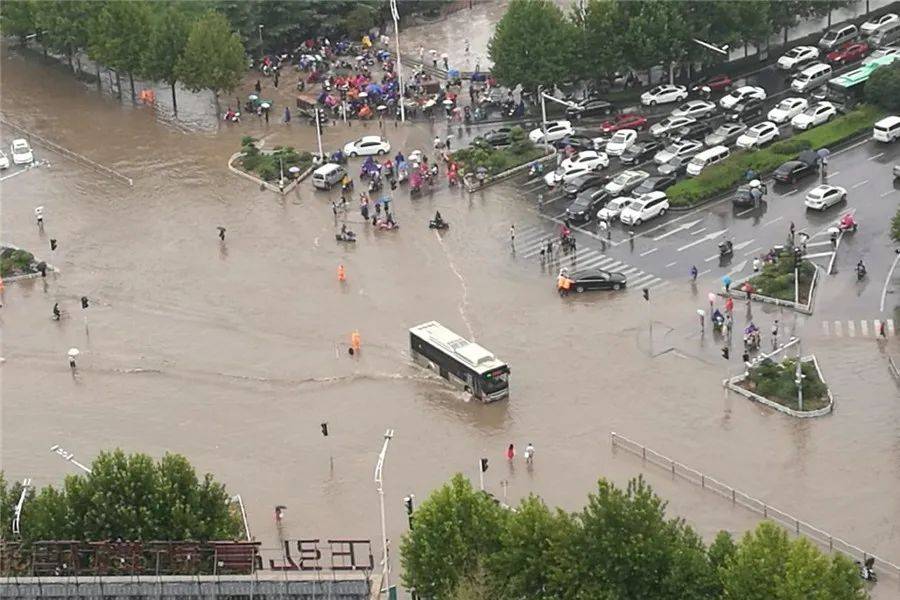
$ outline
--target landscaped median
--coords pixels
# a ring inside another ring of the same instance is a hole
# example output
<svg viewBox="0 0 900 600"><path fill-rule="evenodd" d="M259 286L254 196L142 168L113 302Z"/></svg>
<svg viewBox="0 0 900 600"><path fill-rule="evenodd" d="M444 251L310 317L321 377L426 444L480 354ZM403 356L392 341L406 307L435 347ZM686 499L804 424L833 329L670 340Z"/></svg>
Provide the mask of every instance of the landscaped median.
<svg viewBox="0 0 900 600"><path fill-rule="evenodd" d="M259 182L273 191L286 191L307 172L312 168L314 161L314 156L308 152L298 152L292 147L275 146L271 151L262 150L255 139L246 135L242 140L241 152L234 154L229 161L229 168L238 173ZM285 186L283 190L278 187L283 175L285 180Z"/></svg>
<svg viewBox="0 0 900 600"><path fill-rule="evenodd" d="M794 158L804 150L832 147L871 130L875 122L883 116L884 111L874 106L865 105L837 118L830 122L782 141L777 142L766 148L754 151L737 151L720 164L703 170L699 176L679 182L666 191L671 207L690 207L733 189L743 181L748 170L752 170L762 175L770 173L783 163Z"/></svg>
<svg viewBox="0 0 900 600"><path fill-rule="evenodd" d="M537 146L530 141L521 127L515 126L510 131L510 144L503 147L494 147L486 142L477 140L467 147L452 153L452 160L457 163L464 177L471 174L478 183L474 187L479 187L502 178L504 174L509 174L517 168L525 166L531 162L549 156L542 146Z"/></svg>
<svg viewBox="0 0 900 600"><path fill-rule="evenodd" d="M812 305L818 274L817 268L812 262L797 258L792 249L788 248L778 253L773 261L764 262L761 272L750 277L733 282L729 290L719 294L736 298L744 298L750 285L750 296L753 300L788 307L805 314L812 314Z"/></svg>

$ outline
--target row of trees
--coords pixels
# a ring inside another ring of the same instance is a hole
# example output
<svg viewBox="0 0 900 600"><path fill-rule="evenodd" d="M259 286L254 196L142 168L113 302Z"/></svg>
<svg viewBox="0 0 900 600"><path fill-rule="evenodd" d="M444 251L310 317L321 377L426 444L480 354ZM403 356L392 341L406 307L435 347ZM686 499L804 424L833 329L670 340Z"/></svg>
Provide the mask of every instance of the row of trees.
<svg viewBox="0 0 900 600"><path fill-rule="evenodd" d="M532 92L540 85L549 87L576 80L599 81L618 71L632 70L643 71L661 65L673 72L676 66L721 60L720 56L696 44L693 40L700 39L712 44L735 46L741 44L764 45L772 35L783 32L786 45L788 31L802 20L828 16L830 25L831 11L851 4L858 0L744 0L740 2L673 2L666 0L589 0L575 3L567 15L551 0L512 0L507 12L498 24L489 46L489 54L494 64L492 72L502 84L510 86L520 85Z"/></svg>
<svg viewBox="0 0 900 600"><path fill-rule="evenodd" d="M166 82L172 90L173 106L177 114L176 83L180 82L193 91L208 89L216 93L232 90L240 81L246 70L245 52L239 36L232 31L231 25L222 14L205 8L204 3L184 1L134 2L123 0L10 0L0 4L0 30L23 41L34 36L46 50L66 56L71 68L80 70L79 53L83 52L98 64L97 75L99 85L99 64L104 65L115 72L118 84L122 73L129 75L132 98L135 98L134 77Z"/></svg>
<svg viewBox="0 0 900 600"><path fill-rule="evenodd" d="M101 541L119 538L134 541L175 540L227 540L240 538L243 530L241 516L234 510L224 486L207 473L201 480L184 456L167 454L157 462L145 454L126 455L120 450L101 454L92 462L90 474L67 476L61 488L47 486L36 492L33 487L28 490L20 518L20 536L23 541L56 540ZM21 482L8 485L0 471L0 538L17 539L12 530L14 510L22 491Z"/></svg>
<svg viewBox="0 0 900 600"><path fill-rule="evenodd" d="M573 514L551 509L532 495L512 511L500 507L484 493L476 491L460 474L432 494L413 514L413 528L404 538L401 546L404 584L430 600L562 600L639 598L643 600L808 600L813 597L834 600L856 600L868 597L856 566L842 555L826 556L804 538L791 540L783 529L765 521L737 542L726 532L720 532L709 548L683 520L666 518L666 505L642 479L632 480L624 490L602 479L582 510Z"/></svg>

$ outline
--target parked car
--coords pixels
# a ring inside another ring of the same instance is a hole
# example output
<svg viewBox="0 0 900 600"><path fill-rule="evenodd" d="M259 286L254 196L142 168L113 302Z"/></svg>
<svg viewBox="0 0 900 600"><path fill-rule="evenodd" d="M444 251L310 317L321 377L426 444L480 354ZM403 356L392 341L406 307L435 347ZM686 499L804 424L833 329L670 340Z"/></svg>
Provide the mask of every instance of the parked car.
<svg viewBox="0 0 900 600"><path fill-rule="evenodd" d="M685 174L690 159L683 159L676 156L665 163L658 166L657 168L657 172L662 175L671 175L680 176Z"/></svg>
<svg viewBox="0 0 900 600"><path fill-rule="evenodd" d="M608 155L613 156L619 156L632 145L634 144L637 138L637 133L635 130L627 129L623 129L616 132L608 142L605 150Z"/></svg>
<svg viewBox="0 0 900 600"><path fill-rule="evenodd" d="M566 183L571 181L578 177L594 171L587 164L573 164L571 163L565 166L561 165L554 171L545 175L544 180L547 185L552 188L561 183Z"/></svg>
<svg viewBox="0 0 900 600"><path fill-rule="evenodd" d="M891 56L895 57L895 61L900 55L900 46L891 46L877 49L866 57L861 64L864 66L880 58L887 56Z"/></svg>
<svg viewBox="0 0 900 600"><path fill-rule="evenodd" d="M826 55L826 59L830 62L837 65L843 65L860 60L866 56L871 52L871 48L867 42L852 42L845 45L839 49L831 52Z"/></svg>
<svg viewBox="0 0 900 600"><path fill-rule="evenodd" d="M604 100L596 98L582 100L573 106L566 108L566 116L572 119L580 119L585 117L589 117L603 115L609 115L614 112L614 108L612 104Z"/></svg>
<svg viewBox="0 0 900 600"><path fill-rule="evenodd" d="M894 179L900 178L900 164L894 164L892 168L893 175Z"/></svg>
<svg viewBox="0 0 900 600"><path fill-rule="evenodd" d="M10 148L13 161L14 164L19 165L30 164L34 162L34 156L28 141L22 138L18 138L13 140Z"/></svg>
<svg viewBox="0 0 900 600"><path fill-rule="evenodd" d="M659 175L655 176L652 176L642 182L633 192L635 196L639 196L645 194L656 191L663 191L675 184L677 180L676 175Z"/></svg>
<svg viewBox="0 0 900 600"><path fill-rule="evenodd" d="M725 119L730 121L748 123L762 117L764 113L764 101L757 98L750 98L733 106L725 115Z"/></svg>
<svg viewBox="0 0 900 600"><path fill-rule="evenodd" d="M697 122L689 124L680 128L674 133L673 137L680 139L688 139L701 140L711 133L715 129L710 121L697 121Z"/></svg>
<svg viewBox="0 0 900 600"><path fill-rule="evenodd" d="M859 32L855 24L847 24L834 27L826 32L819 41L818 46L823 50L830 51L858 38Z"/></svg>
<svg viewBox="0 0 900 600"><path fill-rule="evenodd" d="M722 97L719 102L720 106L726 110L731 108L738 104L751 98L755 98L761 100L765 100L767 96L765 90L761 87L745 85L733 90L728 94Z"/></svg>
<svg viewBox="0 0 900 600"><path fill-rule="evenodd" d="M661 165L676 157L686 160L692 157L703 150L703 144L698 141L692 140L676 140L657 153L653 158L654 162Z"/></svg>
<svg viewBox="0 0 900 600"><path fill-rule="evenodd" d="M618 218L621 212L628 203L634 199L626 196L621 197L615 197L608 201L604 207L598 211L597 216L599 220L607 221L609 223Z"/></svg>
<svg viewBox="0 0 900 600"><path fill-rule="evenodd" d="M547 135L547 141L552 142L573 134L574 130L570 122L565 120L559 121L550 121L546 123ZM544 142L544 133L541 127L533 130L529 134L529 138L531 142L536 144Z"/></svg>
<svg viewBox="0 0 900 600"><path fill-rule="evenodd" d="M670 116L651 126L650 133L655 137L666 135L684 126L695 122L695 118L680 116L675 117Z"/></svg>
<svg viewBox="0 0 900 600"><path fill-rule="evenodd" d="M887 13L881 16L865 22L860 27L860 32L865 36L871 35L883 25L894 22L897 22L900 18L896 13Z"/></svg>
<svg viewBox="0 0 900 600"><path fill-rule="evenodd" d="M610 182L606 184L605 189L614 197L627 194L634 189L650 176L648 172L640 170L627 170L621 172L613 178Z"/></svg>
<svg viewBox="0 0 900 600"><path fill-rule="evenodd" d="M801 69L818 60L820 53L818 49L812 46L798 46L793 48L780 57L777 62L778 68L784 70L792 70Z"/></svg>
<svg viewBox="0 0 900 600"><path fill-rule="evenodd" d="M5 169L9 168L10 164L9 158L7 156L1 149L0 151L0 169Z"/></svg>
<svg viewBox="0 0 900 600"><path fill-rule="evenodd" d="M600 130L604 133L614 133L622 129L633 129L637 131L642 131L648 126L648 122L645 116L635 113L625 113L616 116L614 119L605 121L600 125Z"/></svg>
<svg viewBox="0 0 900 600"><path fill-rule="evenodd" d="M625 207L619 215L619 219L623 224L638 226L651 219L665 214L669 207L669 203L665 192L659 191L655 191L636 198Z"/></svg>
<svg viewBox="0 0 900 600"><path fill-rule="evenodd" d="M711 102L704 100L690 100L680 105L671 111L671 116L675 117L684 116L696 118L701 118L710 114L716 110L716 105Z"/></svg>
<svg viewBox="0 0 900 600"><path fill-rule="evenodd" d="M590 188L580 193L570 205L565 209L565 219L573 223L584 223L590 221L596 214L610 199L610 194L605 190L601 188Z"/></svg>
<svg viewBox="0 0 900 600"><path fill-rule="evenodd" d="M351 157L377 155L383 155L390 151L391 147L388 141L376 135L364 136L357 140L349 142L343 147L343 153Z"/></svg>
<svg viewBox="0 0 900 600"><path fill-rule="evenodd" d="M644 141L634 144L625 151L620 157L620 162L627 165L635 164L639 164L651 159L656 153L664 147L663 141L658 139L649 139Z"/></svg>
<svg viewBox="0 0 900 600"><path fill-rule="evenodd" d="M832 78L833 72L831 65L824 63L816 63L804 69L793 78L790 85L793 91L799 93L805 93L824 85L828 80Z"/></svg>
<svg viewBox="0 0 900 600"><path fill-rule="evenodd" d="M777 140L780 134L777 124L765 121L751 127L736 140L736 146L746 149L754 148L758 148L770 142Z"/></svg>
<svg viewBox="0 0 900 600"><path fill-rule="evenodd" d="M788 161L779 166L773 173L773 179L779 182L792 184L802 178L818 171L818 155L813 151L805 151L796 159Z"/></svg>
<svg viewBox="0 0 900 600"><path fill-rule="evenodd" d="M618 290L626 286L626 277L623 273L617 272L611 272L600 269L586 269L586 270L574 273L569 277L573 281L572 286L575 292L580 293L585 291L602 290Z"/></svg>
<svg viewBox="0 0 900 600"><path fill-rule="evenodd" d="M481 139L491 146L502 146L509 145L511 141L510 137L511 127L501 127L488 132L476 139Z"/></svg>
<svg viewBox="0 0 900 600"><path fill-rule="evenodd" d="M688 164L686 171L688 176L698 176L708 167L719 163L729 158L730 154L728 147L720 145L706 149L692 157Z"/></svg>
<svg viewBox="0 0 900 600"><path fill-rule="evenodd" d="M595 144L593 139L583 134L578 133L574 133L552 143L555 148L562 149L569 147L577 151L596 150Z"/></svg>
<svg viewBox="0 0 900 600"><path fill-rule="evenodd" d="M847 192L845 188L825 184L821 184L808 192L805 201L805 207L817 210L824 210L841 202L846 200Z"/></svg>
<svg viewBox="0 0 900 600"><path fill-rule="evenodd" d="M605 153L592 150L584 150L567 159L563 160L560 165L565 168L577 166L584 166L591 170L599 170L609 166L609 158Z"/></svg>
<svg viewBox="0 0 900 600"><path fill-rule="evenodd" d="M720 145L731 145L742 134L746 131L747 125L740 122L726 122L721 125L704 139L704 143L710 147Z"/></svg>
<svg viewBox="0 0 900 600"><path fill-rule="evenodd" d="M655 105L682 101L688 98L688 94L687 89L683 86L677 85L666 84L659 85L646 92L641 95L641 100L642 104L651 106Z"/></svg>
<svg viewBox="0 0 900 600"><path fill-rule="evenodd" d="M798 97L790 97L784 99L768 112L767 119L772 122L779 124L789 122L792 118L806 110L808 106L808 100Z"/></svg>
<svg viewBox="0 0 900 600"><path fill-rule="evenodd" d="M835 106L829 102L820 102L815 105L806 109L803 113L797 115L790 121L793 128L801 130L805 130L811 128L829 121L837 115L837 110Z"/></svg>
<svg viewBox="0 0 900 600"><path fill-rule="evenodd" d="M733 81L730 76L723 74L718 74L702 78L694 82L690 87L691 92L696 93L705 92L704 88L708 88L709 92L716 92L730 89L733 84Z"/></svg>
<svg viewBox="0 0 900 600"><path fill-rule="evenodd" d="M601 188L612 179L609 175L601 174L592 172L588 172L572 179L563 185L563 192L570 197L574 197L586 190L594 188Z"/></svg>
<svg viewBox="0 0 900 600"><path fill-rule="evenodd" d="M738 187L732 199L733 206L739 207L754 206L755 202L751 186L745 184ZM762 193L760 200L764 198L767 191L765 184L762 184Z"/></svg>

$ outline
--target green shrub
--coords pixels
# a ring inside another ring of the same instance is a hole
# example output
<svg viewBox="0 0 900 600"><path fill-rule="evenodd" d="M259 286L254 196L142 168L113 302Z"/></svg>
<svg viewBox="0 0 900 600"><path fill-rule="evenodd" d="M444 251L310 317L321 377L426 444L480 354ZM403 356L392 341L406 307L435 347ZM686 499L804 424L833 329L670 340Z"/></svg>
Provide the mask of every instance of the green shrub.
<svg viewBox="0 0 900 600"><path fill-rule="evenodd" d="M19 272L30 272L29 266L34 262L34 257L31 253L24 250L18 249L5 248L0 256L0 276L7 277Z"/></svg>
<svg viewBox="0 0 900 600"><path fill-rule="evenodd" d="M795 298L794 272L795 260L793 252L784 250L779 256L775 263L764 263L761 272L748 280L749 284L755 288L757 292L763 295L793 302ZM800 284L799 289L801 302L805 302L808 296L810 286L816 267L808 261L801 260L799 264L799 272Z"/></svg>
<svg viewBox="0 0 900 600"><path fill-rule="evenodd" d="M868 102L876 104L889 111L894 112L900 110L900 62L895 60L892 64L878 68L870 77L865 86L865 95Z"/></svg>
<svg viewBox="0 0 900 600"><path fill-rule="evenodd" d="M511 143L507 148L495 148L485 143L475 142L468 147L458 150L452 154L453 159L459 164L464 171L473 172L480 168L485 168L490 176L524 164L544 156L544 150L532 144L525 134L523 129L517 126L512 128L510 133Z"/></svg>
<svg viewBox="0 0 900 600"><path fill-rule="evenodd" d="M812 144L806 139L793 138L773 143L770 149L773 153L780 154L797 154L812 147Z"/></svg>
<svg viewBox="0 0 900 600"><path fill-rule="evenodd" d="M251 146L255 144L257 140L251 136L243 136L241 140L241 145L242 147Z"/></svg>
<svg viewBox="0 0 900 600"><path fill-rule="evenodd" d="M777 364L770 359L766 359L750 369L748 373L749 387L758 394L795 410L799 410L798 399L798 389L795 381L796 371L796 358L788 358ZM826 385L819 377L814 365L810 362L805 362L800 365L803 376L803 382L804 410L814 410L826 406L828 402Z"/></svg>

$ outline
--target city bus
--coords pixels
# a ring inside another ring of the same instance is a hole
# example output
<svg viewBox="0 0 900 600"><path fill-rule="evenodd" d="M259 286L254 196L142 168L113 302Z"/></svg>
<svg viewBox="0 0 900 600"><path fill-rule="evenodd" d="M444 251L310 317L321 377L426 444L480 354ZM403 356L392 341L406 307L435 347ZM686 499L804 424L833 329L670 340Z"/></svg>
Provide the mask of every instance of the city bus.
<svg viewBox="0 0 900 600"><path fill-rule="evenodd" d="M413 360L418 364L435 371L446 380L484 402L492 402L508 397L509 391L508 387L509 367L480 345L469 341L456 334L435 321L431 321L410 328L410 347Z"/></svg>
<svg viewBox="0 0 900 600"><path fill-rule="evenodd" d="M863 100L863 96L865 83L873 72L880 67L891 64L895 58L892 54L870 60L865 64L857 69L834 78L827 82L825 90L825 99L836 104L842 105L845 110L850 109Z"/></svg>

